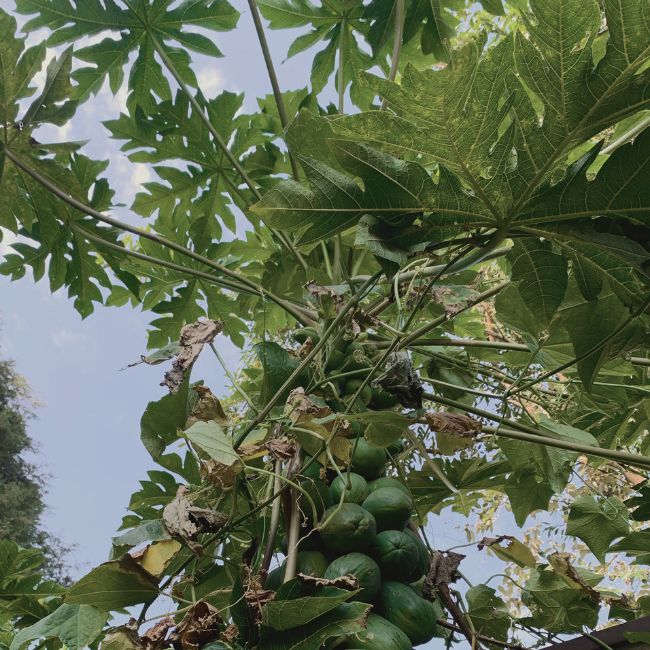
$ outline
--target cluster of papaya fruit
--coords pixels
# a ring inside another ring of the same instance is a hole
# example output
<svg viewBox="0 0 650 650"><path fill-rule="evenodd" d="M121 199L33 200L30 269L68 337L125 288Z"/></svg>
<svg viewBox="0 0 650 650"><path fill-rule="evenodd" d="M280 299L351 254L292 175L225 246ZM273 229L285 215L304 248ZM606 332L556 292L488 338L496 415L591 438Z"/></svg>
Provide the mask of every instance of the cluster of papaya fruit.
<svg viewBox="0 0 650 650"><path fill-rule="evenodd" d="M386 450L376 447L361 436L355 440L349 468L338 472L324 467L314 460L298 478L303 488L312 498L318 509L319 523L310 522L298 547L297 572L327 579L351 576L357 580L359 590L352 599L373 605L365 630L351 638L337 640L336 648L376 650L408 650L442 633L436 622L443 615L440 606L424 599L421 593L421 584L429 566L429 552L411 523L413 503L407 487L398 479L386 476L387 460ZM267 588L278 589L284 578L286 563L270 572L266 584ZM311 508L299 500L306 517ZM287 551L285 538L280 549Z"/></svg>

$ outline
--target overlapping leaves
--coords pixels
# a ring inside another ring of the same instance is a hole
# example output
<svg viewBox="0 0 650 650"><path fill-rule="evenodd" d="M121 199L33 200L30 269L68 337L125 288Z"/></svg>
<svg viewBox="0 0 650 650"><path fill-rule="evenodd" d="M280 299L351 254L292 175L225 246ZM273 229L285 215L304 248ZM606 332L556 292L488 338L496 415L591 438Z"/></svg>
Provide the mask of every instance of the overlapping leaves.
<svg viewBox="0 0 650 650"><path fill-rule="evenodd" d="M161 99L171 99L170 85L156 57L156 52L170 58L185 82L196 88L197 82L190 65L188 50L211 56L221 56L221 52L211 38L191 28L214 31L231 30L237 23L239 13L225 0L212 0L202 3L185 0L177 5L171 0L136 0L126 3L125 9L113 0L103 3L98 0L88 0L78 4L67 0L20 0L16 3L18 12L31 17L25 26L28 31L47 26L52 31L49 44L73 43L85 37L96 37L111 34L99 42L75 51L76 57L88 64L75 71L73 77L77 83L76 97L81 101L98 92L107 78L114 94L123 85L125 68L132 52L137 51L137 57L129 74L130 106L151 106L155 96Z"/></svg>

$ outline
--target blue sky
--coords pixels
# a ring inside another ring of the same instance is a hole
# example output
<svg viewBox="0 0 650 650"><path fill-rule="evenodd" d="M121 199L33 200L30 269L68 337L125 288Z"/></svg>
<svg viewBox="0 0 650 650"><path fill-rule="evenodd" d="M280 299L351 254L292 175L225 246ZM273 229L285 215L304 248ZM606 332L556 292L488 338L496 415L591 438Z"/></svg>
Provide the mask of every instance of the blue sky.
<svg viewBox="0 0 650 650"><path fill-rule="evenodd" d="M139 441L139 419L148 401L161 397L161 367L140 366L126 371L119 371L145 351L149 315L128 307L117 309L99 307L94 314L82 322L63 290L51 295L46 283L35 284L27 278L14 283L0 275L0 357L15 359L17 371L26 377L39 403L38 418L30 423L30 433L40 448L35 460L50 477L44 526L76 549L71 556L73 575L79 575L106 559L110 543L133 491L154 465ZM209 97L224 89L247 93L246 108L254 109L256 97L271 92L245 1L233 1L242 14L238 31L219 35L217 43L226 56L223 60L200 61L196 69L204 91ZM106 88L97 97L80 108L71 125L47 134L54 140L92 139L85 151L93 157L110 159L109 177L118 194L117 200L129 205L140 183L152 178L145 166L131 164L99 125L101 120L115 118L124 104L125 93L113 97ZM295 89L305 85L311 60L307 54L280 65L294 34L283 32L268 33L283 90ZM448 514L431 519L431 530L437 547L446 548L465 543L464 519ZM215 393L222 394L228 386L222 371L210 356L199 362L194 376L203 377ZM465 573L480 582L488 575L502 571L503 564L484 553L465 562ZM235 366L239 355L232 345L222 341L222 349L230 365ZM496 529L500 533L513 532L512 518L504 513ZM14 2L0 0L0 8L11 11ZM11 239L0 242L0 252L4 252ZM437 640L426 648L444 647Z"/></svg>

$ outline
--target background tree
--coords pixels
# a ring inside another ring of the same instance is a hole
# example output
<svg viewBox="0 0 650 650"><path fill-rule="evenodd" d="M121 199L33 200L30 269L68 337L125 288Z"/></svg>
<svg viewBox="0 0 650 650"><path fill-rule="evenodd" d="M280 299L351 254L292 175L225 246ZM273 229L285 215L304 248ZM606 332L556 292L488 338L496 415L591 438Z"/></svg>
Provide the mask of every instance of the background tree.
<svg viewBox="0 0 650 650"><path fill-rule="evenodd" d="M44 500L45 486L43 477L35 465L25 460L24 454L36 451L33 442L27 432L27 423L32 416L29 389L24 379L16 373L11 361L3 360L0 364L0 538L12 541L24 547L37 547L44 551L46 559L44 570L46 576L62 582L67 582L66 555L69 550L55 537L43 530L40 521L45 508Z"/></svg>

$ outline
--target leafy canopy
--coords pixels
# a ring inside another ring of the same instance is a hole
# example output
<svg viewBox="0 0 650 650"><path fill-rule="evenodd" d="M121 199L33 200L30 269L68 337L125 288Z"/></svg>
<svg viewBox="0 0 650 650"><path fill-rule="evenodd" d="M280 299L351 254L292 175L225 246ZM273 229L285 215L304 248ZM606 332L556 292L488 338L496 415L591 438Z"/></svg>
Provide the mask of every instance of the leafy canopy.
<svg viewBox="0 0 650 650"><path fill-rule="evenodd" d="M472 575L474 587L451 597L433 575L436 612L457 630L446 637L451 648L495 642L542 648L550 636L588 633L602 620L632 620L650 613L650 592L644 578L650 555L647 533L650 408L648 402L650 151L650 21L643 0L457 1L261 0L249 3L265 47L264 28L300 30L287 55L312 53L311 73L299 89L277 89L272 60L266 60L274 93L257 99L257 111L246 113L245 95L227 91L210 98L197 82L197 66L222 56L214 32L243 28L228 1L151 0L17 0L22 29L48 36L28 48L13 15L0 13L0 227L17 237L0 268L11 279L48 277L52 292L64 287L84 318L99 304L151 312L148 364L171 363L176 392L149 403L141 420L141 440L156 464L133 494L108 559L66 590L38 576L39 555L9 542L0 543L0 645L17 650L42 639L51 647L141 648L159 633L167 645L316 650L325 642L352 644L367 624L368 607L346 589L289 576L274 595L263 589L272 556L297 550L290 505L305 515L296 530L308 545L321 481L347 469L346 460L361 434L413 497L415 526L433 527L451 512L466 518L472 555L490 554L511 580ZM130 162L148 165L153 177L133 196L129 210L115 204L108 162L91 160L79 142L42 142L56 128L83 119L77 109L127 87L123 111L104 124ZM142 623L150 605L162 595L180 611L143 636L139 626L105 627L111 614L138 605ZM217 397L190 373L198 355L214 355L234 385L231 395ZM231 368L222 356L222 335L242 349L240 369ZM205 319L221 321L219 338L200 338ZM291 461L297 445L308 452Z"/></svg>

